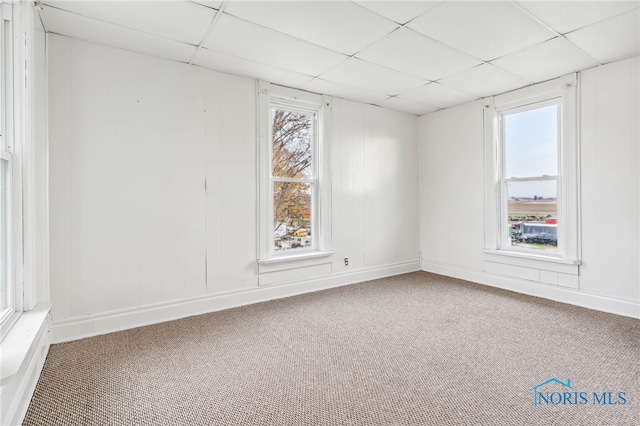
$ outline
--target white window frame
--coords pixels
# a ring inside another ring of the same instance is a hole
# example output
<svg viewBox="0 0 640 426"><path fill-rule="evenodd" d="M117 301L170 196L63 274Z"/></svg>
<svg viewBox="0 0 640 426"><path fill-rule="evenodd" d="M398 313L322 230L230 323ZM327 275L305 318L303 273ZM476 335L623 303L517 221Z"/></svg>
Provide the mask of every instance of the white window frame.
<svg viewBox="0 0 640 426"><path fill-rule="evenodd" d="M258 222L258 263L264 265L279 263L284 264L329 256L333 253L331 249L330 178L327 167L328 160L327 137L329 125L331 102L330 98L316 94L279 86L263 81L258 81L258 203L259 207ZM271 109L274 107L316 115L316 120L312 150L312 162L313 176L308 179L296 179L272 177ZM273 222L274 218L273 205L273 185L279 181L293 181L313 184L311 217L312 221L312 247L278 252L273 249Z"/></svg>
<svg viewBox="0 0 640 426"><path fill-rule="evenodd" d="M19 88L20 76L23 75L19 65L21 61L20 50L21 37L18 36L19 30L16 26L15 12L19 6L12 3L1 3L0 42L1 55L0 68L0 118L0 136L2 140L0 144L0 157L8 163L8 175L6 193L6 230L7 256L6 275L10 305L9 310L0 317L0 341L8 334L11 328L17 321L24 309L22 256L23 250L22 213L22 164L21 151L24 145L19 142L22 136L22 129L19 125L23 89Z"/></svg>
<svg viewBox="0 0 640 426"><path fill-rule="evenodd" d="M558 211L560 217L563 197L562 190L562 155L561 151L562 143L562 101L561 97L552 97L543 100L507 108L496 109L498 117L499 132L498 150L500 189L499 201L501 210L499 220L500 235L498 239L498 249L526 253L538 253L531 249L512 246L509 235L508 210L507 212L508 200L507 189L508 183L515 182L538 181L555 181ZM558 159L557 174L553 176L544 175L521 177L506 177L506 148L505 123L504 116L531 111L556 104L557 108L558 141L556 154ZM561 257L564 249L564 223L558 221L558 245L556 251L544 253L546 256Z"/></svg>
<svg viewBox="0 0 640 426"><path fill-rule="evenodd" d="M317 207L318 199L317 192L319 180L318 179L318 127L319 122L318 118L319 112L318 108L309 108L306 105L278 99L272 99L270 106L270 114L275 109L308 115L312 117L312 129L310 176L306 178L277 177L270 174L270 190L269 199L273 200L273 189L276 183L294 183L307 184L311 185L311 205L310 209L312 245L307 248L296 248L294 253L301 254L317 251L318 243L316 236L318 231L317 215L318 211ZM271 250L270 257L278 256L280 254L275 251L273 241L270 244ZM272 205L270 212L271 217L269 221L273 228L274 220L274 210ZM273 144L269 142L270 153L269 157L272 158L272 152ZM270 141L273 138L271 126L270 128ZM273 231L270 236L273 238Z"/></svg>
<svg viewBox="0 0 640 426"><path fill-rule="evenodd" d="M485 186L485 260L537 268L543 270L567 272L568 268L577 275L580 262L580 242L579 237L580 221L578 205L579 199L579 174L577 128L578 103L577 98L578 75L573 74L531 86L484 100ZM541 105L546 102L557 103L559 107L559 159L557 180L558 184L558 251L551 253L537 252L512 248L506 240L506 216L505 181L510 180L503 177L504 157L502 130L500 119L502 113L531 109Z"/></svg>

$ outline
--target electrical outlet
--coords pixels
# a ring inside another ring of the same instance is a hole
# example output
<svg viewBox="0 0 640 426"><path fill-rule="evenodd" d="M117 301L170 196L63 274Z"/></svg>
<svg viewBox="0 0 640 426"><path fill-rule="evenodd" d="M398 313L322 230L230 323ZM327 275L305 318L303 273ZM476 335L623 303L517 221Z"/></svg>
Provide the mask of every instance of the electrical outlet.
<svg viewBox="0 0 640 426"><path fill-rule="evenodd" d="M348 266L349 264L349 260L348 258L344 258L344 262L345 266Z"/></svg>

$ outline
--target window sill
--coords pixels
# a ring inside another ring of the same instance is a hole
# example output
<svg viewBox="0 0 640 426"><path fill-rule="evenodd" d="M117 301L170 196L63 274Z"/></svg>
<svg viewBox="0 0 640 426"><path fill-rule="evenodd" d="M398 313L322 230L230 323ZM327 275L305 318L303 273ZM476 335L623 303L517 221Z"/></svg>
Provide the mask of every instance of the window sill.
<svg viewBox="0 0 640 426"><path fill-rule="evenodd" d="M484 250L485 261L541 270L546 271L575 275L579 275L579 268L581 261L573 259L569 259L552 256L547 256L531 253L527 253L504 250Z"/></svg>
<svg viewBox="0 0 640 426"><path fill-rule="evenodd" d="M271 258L258 260L259 274L269 273L297 269L307 269L331 262L328 258L335 252L331 251L313 251L292 255L287 255L275 256Z"/></svg>
<svg viewBox="0 0 640 426"><path fill-rule="evenodd" d="M48 317L50 309L50 305L39 305L33 310L22 313L5 338L0 345L0 350L2 353L2 367L0 375L0 385L4 386L15 379L35 352L39 337L43 333L49 331L49 322Z"/></svg>
<svg viewBox="0 0 640 426"><path fill-rule="evenodd" d="M266 265L279 264L293 262L303 261L311 259L322 258L331 256L335 252L331 251L312 251L314 252L301 253L303 254L287 255L277 256L266 259L258 259L258 264L262 265Z"/></svg>

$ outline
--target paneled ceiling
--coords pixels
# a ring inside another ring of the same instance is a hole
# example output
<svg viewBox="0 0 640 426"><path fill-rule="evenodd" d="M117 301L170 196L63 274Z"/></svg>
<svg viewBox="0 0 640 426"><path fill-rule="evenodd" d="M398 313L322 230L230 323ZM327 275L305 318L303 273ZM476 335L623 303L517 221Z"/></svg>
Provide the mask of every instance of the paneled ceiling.
<svg viewBox="0 0 640 426"><path fill-rule="evenodd" d="M39 16L48 32L205 67L223 72L267 80L279 84L417 114L423 114L515 89L573 72L640 55L640 1L542 1L538 0L466 1L451 0L437 1L241 1L176 0L172 1L67 1L43 0Z"/></svg>

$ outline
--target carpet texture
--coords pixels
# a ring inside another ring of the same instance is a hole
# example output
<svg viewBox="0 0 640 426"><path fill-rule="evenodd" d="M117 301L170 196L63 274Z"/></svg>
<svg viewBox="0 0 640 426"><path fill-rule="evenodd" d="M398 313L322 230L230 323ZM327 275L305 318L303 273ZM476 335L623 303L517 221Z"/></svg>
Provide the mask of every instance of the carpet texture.
<svg viewBox="0 0 640 426"><path fill-rule="evenodd" d="M418 272L189 318L61 344L52 345L25 420L24 425L531 425L640 425L640 320L588 310L423 272ZM571 382L572 390L553 382L541 388L540 392L586 392L588 404L542 404L534 407L533 387L551 378ZM618 392L625 392L626 404L593 404L592 393L612 392L611 402L620 402Z"/></svg>

